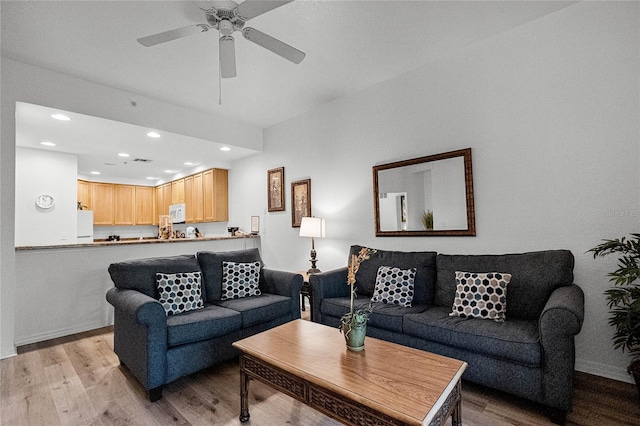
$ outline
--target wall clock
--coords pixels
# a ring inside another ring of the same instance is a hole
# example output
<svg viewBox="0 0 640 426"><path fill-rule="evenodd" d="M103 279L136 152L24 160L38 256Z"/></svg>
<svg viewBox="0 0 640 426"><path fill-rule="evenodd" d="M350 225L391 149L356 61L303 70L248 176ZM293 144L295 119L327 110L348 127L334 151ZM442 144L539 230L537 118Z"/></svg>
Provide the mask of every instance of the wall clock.
<svg viewBox="0 0 640 426"><path fill-rule="evenodd" d="M36 205L42 209L46 209L50 208L54 206L54 199L51 195L45 194L38 196L36 200Z"/></svg>

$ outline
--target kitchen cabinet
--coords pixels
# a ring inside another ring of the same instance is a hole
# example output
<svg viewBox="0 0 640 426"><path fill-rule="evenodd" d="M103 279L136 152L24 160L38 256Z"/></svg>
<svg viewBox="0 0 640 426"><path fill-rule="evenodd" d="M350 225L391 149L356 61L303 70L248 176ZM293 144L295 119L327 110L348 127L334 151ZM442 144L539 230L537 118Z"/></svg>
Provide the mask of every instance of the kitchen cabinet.
<svg viewBox="0 0 640 426"><path fill-rule="evenodd" d="M179 179L171 182L171 204L185 203L185 190L184 179Z"/></svg>
<svg viewBox="0 0 640 426"><path fill-rule="evenodd" d="M91 195L91 182L81 180L77 180L77 202L86 210L92 210Z"/></svg>
<svg viewBox="0 0 640 426"><path fill-rule="evenodd" d="M196 223L203 222L204 215L203 206L203 188L202 184L203 182L202 173L198 173L184 178L185 203L186 207L186 214L185 221L188 223Z"/></svg>
<svg viewBox="0 0 640 426"><path fill-rule="evenodd" d="M114 189L114 218L113 225L135 225L135 186L127 185L113 185Z"/></svg>
<svg viewBox="0 0 640 426"><path fill-rule="evenodd" d="M200 222L204 222L204 217L203 184L203 173L199 173L193 176L192 203L193 217L193 221L197 223Z"/></svg>
<svg viewBox="0 0 640 426"><path fill-rule="evenodd" d="M193 199L193 174L192 176L188 176L184 178L184 196L186 209L185 214L185 222L190 223L194 222Z"/></svg>
<svg viewBox="0 0 640 426"><path fill-rule="evenodd" d="M152 225L157 224L156 207L155 189L153 187L135 186L135 225Z"/></svg>
<svg viewBox="0 0 640 426"><path fill-rule="evenodd" d="M78 180L77 185L78 201L94 212L94 225L99 226L122 225L156 225L160 215L168 215L170 204L185 203L186 222L193 223L228 221L228 171L223 169L211 169L184 178L155 187L115 184Z"/></svg>
<svg viewBox="0 0 640 426"><path fill-rule="evenodd" d="M114 184L100 183L93 182L91 185L91 195L92 203L91 207L94 213L94 225L113 225L114 221Z"/></svg>
<svg viewBox="0 0 640 426"><path fill-rule="evenodd" d="M156 216L165 215L169 215L169 205L172 204L172 186L171 182L170 182L157 187L156 188L157 194L156 201Z"/></svg>
<svg viewBox="0 0 640 426"><path fill-rule="evenodd" d="M203 192L204 216L203 220L206 222L215 222L228 221L228 171L223 169L212 169L203 172Z"/></svg>

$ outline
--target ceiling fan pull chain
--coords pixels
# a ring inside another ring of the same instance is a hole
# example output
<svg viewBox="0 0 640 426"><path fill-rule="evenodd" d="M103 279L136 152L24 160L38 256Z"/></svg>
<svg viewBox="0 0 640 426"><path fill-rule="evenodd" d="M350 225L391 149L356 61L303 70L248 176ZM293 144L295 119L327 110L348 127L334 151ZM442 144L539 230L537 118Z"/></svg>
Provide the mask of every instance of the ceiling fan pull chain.
<svg viewBox="0 0 640 426"><path fill-rule="evenodd" d="M219 72L218 76L219 84L219 104L221 107L222 103L222 95L221 78L221 66L219 61Z"/></svg>

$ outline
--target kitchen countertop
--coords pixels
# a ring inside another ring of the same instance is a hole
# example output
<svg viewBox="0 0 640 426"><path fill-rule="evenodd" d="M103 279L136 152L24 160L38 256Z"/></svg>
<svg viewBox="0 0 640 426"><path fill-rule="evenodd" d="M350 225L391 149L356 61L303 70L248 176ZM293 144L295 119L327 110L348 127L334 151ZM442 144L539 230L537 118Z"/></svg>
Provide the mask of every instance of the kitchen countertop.
<svg viewBox="0 0 640 426"><path fill-rule="evenodd" d="M246 235L231 236L229 235L220 235L197 238L185 238L161 239L150 237L141 239L139 238L123 238L118 241L98 240L91 243L81 243L58 245L24 246L16 246L14 250L34 250L51 249L74 248L126 245L141 244L175 243L188 242L193 242L219 240L251 238L259 238L260 235L248 234Z"/></svg>

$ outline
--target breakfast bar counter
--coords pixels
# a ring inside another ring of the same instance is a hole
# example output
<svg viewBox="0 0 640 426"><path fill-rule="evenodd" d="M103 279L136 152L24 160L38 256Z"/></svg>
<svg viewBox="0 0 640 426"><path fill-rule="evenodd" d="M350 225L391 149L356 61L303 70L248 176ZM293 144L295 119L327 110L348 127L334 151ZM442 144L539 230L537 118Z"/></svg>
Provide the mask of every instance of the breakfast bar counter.
<svg viewBox="0 0 640 426"><path fill-rule="evenodd" d="M228 235L215 235L206 237L192 238L180 238L162 239L149 237L143 238L126 238L119 240L97 240L87 243L80 243L57 245L20 246L15 247L16 250L43 250L50 249L73 248L126 245L137 244L177 243L226 240L254 238L259 238L258 235L249 234L232 236Z"/></svg>

